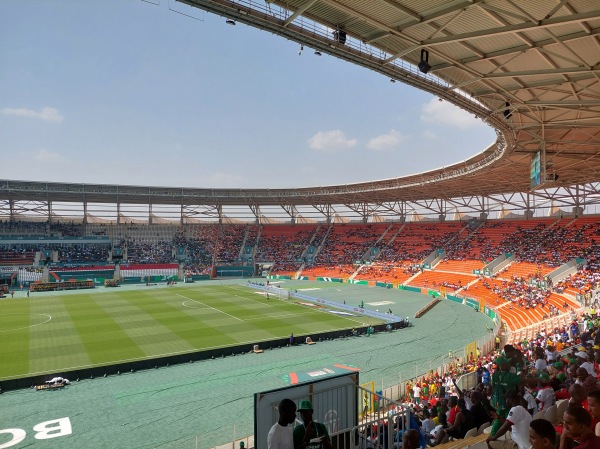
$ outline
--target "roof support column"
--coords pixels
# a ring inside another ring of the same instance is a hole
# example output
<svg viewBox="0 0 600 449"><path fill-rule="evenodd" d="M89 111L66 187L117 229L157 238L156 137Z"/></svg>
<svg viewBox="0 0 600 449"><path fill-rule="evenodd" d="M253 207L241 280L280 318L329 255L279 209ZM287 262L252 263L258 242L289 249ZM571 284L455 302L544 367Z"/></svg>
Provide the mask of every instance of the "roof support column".
<svg viewBox="0 0 600 449"><path fill-rule="evenodd" d="M584 207L582 205L582 201L580 191L580 186L579 184L575 186L575 205L573 209L573 213L575 217L576 218L582 216L584 211ZM585 192L583 192L583 204L585 204Z"/></svg>
<svg viewBox="0 0 600 449"><path fill-rule="evenodd" d="M249 207L253 213L255 217L255 222L256 224L260 224L260 207L261 206L257 205L250 204Z"/></svg>
<svg viewBox="0 0 600 449"><path fill-rule="evenodd" d="M148 209L148 224L151 225L153 221L152 216L152 204L149 200Z"/></svg>
<svg viewBox="0 0 600 449"><path fill-rule="evenodd" d="M483 221L487 220L488 216L489 204L489 200L486 196L482 196L481 198L480 205L481 207L479 211L480 213L480 220ZM486 203L486 199L487 201L487 206Z"/></svg>
<svg viewBox="0 0 600 449"><path fill-rule="evenodd" d="M526 205L525 214L525 218L528 220L532 218L533 218L534 212L534 211L531 205L531 200L532 200L530 192L527 192L526 196L525 207Z"/></svg>

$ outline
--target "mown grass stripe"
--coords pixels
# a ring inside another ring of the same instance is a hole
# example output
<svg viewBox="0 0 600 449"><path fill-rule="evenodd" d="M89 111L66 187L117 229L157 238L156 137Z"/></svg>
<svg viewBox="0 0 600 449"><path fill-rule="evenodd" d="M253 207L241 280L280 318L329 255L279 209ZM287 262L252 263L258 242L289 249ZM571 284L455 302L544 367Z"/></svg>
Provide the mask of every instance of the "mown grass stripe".
<svg viewBox="0 0 600 449"><path fill-rule="evenodd" d="M61 298L51 298L32 302L32 311L41 314L47 314L53 318L43 325L30 328L30 343L29 358L30 372L54 371L58 368L90 364L90 359L80 337L76 331L75 326Z"/></svg>
<svg viewBox="0 0 600 449"><path fill-rule="evenodd" d="M24 376L30 373L55 373L57 370L143 359L170 354L249 343L288 337L291 333L300 334L354 327L360 318L345 318L308 307L301 306L292 301L264 298L251 288L225 286L208 287L184 286L157 289L117 290L104 289L89 292L51 295L31 300L36 312L48 312L54 317L49 325L38 326L34 333L27 331L28 339L35 335L35 341L14 350L0 345L0 360L13 359L17 362L0 371L0 377ZM28 313L27 302L14 300L9 310ZM9 311L8 303L0 302L0 313Z"/></svg>
<svg viewBox="0 0 600 449"><path fill-rule="evenodd" d="M37 323L36 317L31 315L29 301L18 301L19 305L14 305L15 301L2 300L2 307L0 309L0 338L2 350L2 354L0 366L0 377L4 377L5 373L10 372L29 372L30 368L29 363L29 358L25 355L29 354L30 326Z"/></svg>
<svg viewBox="0 0 600 449"><path fill-rule="evenodd" d="M63 303L68 312L90 360L93 364L112 362L123 359L146 356L143 352L114 319L101 307L96 303L94 299L102 300L102 296L86 295L82 298L75 295L63 296Z"/></svg>

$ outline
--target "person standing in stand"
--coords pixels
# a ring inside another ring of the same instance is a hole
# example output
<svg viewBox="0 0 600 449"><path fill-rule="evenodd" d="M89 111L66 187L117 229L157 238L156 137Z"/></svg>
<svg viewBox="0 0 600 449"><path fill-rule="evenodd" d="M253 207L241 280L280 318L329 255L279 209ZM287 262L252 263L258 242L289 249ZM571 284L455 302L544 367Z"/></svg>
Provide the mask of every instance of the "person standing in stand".
<svg viewBox="0 0 600 449"><path fill-rule="evenodd" d="M292 430L292 428L288 426L294 422L296 417L296 405L291 399L283 399L278 406L279 417L278 422L273 425L270 430L267 437L267 449L294 449L294 444Z"/></svg>
<svg viewBox="0 0 600 449"><path fill-rule="evenodd" d="M303 400L298 408L303 424L295 427L293 433L294 449L332 449L332 444L326 427L324 424L313 422L313 407L311 402L307 400Z"/></svg>

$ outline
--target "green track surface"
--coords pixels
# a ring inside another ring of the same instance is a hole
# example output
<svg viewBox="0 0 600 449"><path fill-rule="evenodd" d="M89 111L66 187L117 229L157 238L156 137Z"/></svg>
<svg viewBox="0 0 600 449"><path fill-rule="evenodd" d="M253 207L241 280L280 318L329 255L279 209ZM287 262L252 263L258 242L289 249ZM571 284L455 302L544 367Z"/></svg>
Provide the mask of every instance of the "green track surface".
<svg viewBox="0 0 600 449"><path fill-rule="evenodd" d="M378 389L395 385L402 379L436 366L436 360L484 335L491 322L482 314L450 301L443 301L410 328L371 336L341 339L266 351L262 354L247 354L78 382L62 390L52 392L28 390L10 391L0 396L0 428L22 428L28 433L24 441L12 447L76 449L123 448L196 448L209 448L253 433L253 393L283 387L290 372L314 369L338 363L361 368L360 382L374 381ZM352 327L365 317L346 318L273 299L268 300L241 285L206 282L190 287L139 287L129 290L101 289L85 294L73 293L38 296L0 301L2 343L0 362L3 377L15 373L50 372L57 374L64 368L192 350L199 348L261 340L326 329ZM309 295L354 305L364 301L367 308L393 309L394 314L411 317L431 299L423 295L381 288L305 281L286 281L281 287L298 289ZM47 440L34 440L33 426L41 422L68 416L73 428L73 435ZM0 433L0 447L9 437Z"/></svg>

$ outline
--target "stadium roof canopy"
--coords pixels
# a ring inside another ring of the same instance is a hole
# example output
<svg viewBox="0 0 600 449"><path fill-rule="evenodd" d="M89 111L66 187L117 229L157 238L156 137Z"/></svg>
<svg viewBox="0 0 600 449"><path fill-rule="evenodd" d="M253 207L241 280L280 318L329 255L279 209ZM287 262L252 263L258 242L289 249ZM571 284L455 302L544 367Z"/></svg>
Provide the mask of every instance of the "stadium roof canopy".
<svg viewBox="0 0 600 449"><path fill-rule="evenodd" d="M345 185L288 189L200 189L116 186L1 181L0 199L142 203L271 206L290 208L302 205L337 205L424 201L511 194L530 191L530 166L533 155L540 154L540 192L569 190L576 185L590 185L600 180L600 3L595 0L331 0L182 0L187 4L276 34L306 46L378 72L391 79L422 89L473 113L497 130L497 141L478 155L450 166L411 176Z"/></svg>

